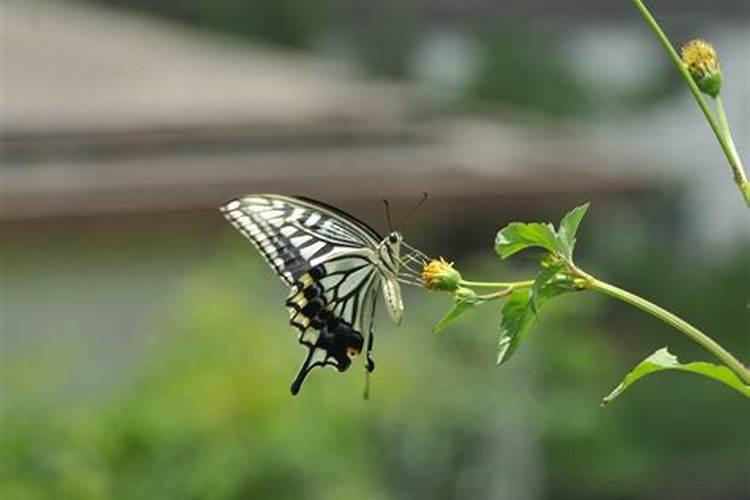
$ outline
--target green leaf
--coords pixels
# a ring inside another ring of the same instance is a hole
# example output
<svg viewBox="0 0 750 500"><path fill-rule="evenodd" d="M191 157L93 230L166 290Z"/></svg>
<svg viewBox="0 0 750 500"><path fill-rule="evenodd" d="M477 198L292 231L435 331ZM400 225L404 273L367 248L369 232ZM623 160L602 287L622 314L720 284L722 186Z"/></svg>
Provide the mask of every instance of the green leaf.
<svg viewBox="0 0 750 500"><path fill-rule="evenodd" d="M555 255L571 261L576 239L576 234L579 226L589 207L589 202L575 208L566 214L561 221L559 229L555 230L554 226L548 223L521 223L517 222L511 223L499 231L496 236L495 245L496 252L504 259L520 251L530 247L540 247Z"/></svg>
<svg viewBox="0 0 750 500"><path fill-rule="evenodd" d="M531 289L523 289L514 291L509 297L502 310L498 348L497 364L501 364L507 361L514 353L527 334L535 319L538 312L549 300L570 290L561 286L554 281L550 281L557 273L549 274L551 267L540 273Z"/></svg>
<svg viewBox="0 0 750 500"><path fill-rule="evenodd" d="M557 262L543 269L536 277L531 289L530 306L535 314L537 314L541 306L540 301L544 298L545 294L549 295L549 293L555 288L552 283L559 273L564 270L565 266L562 262Z"/></svg>
<svg viewBox="0 0 750 500"><path fill-rule="evenodd" d="M572 277L569 272L572 265L572 255L575 244L577 230L589 207L587 203L568 212L561 221L559 230L549 223L511 223L498 232L495 241L495 248L500 257L504 259L518 252L531 247L546 249L547 253L541 264L545 267L538 275L530 289L513 291L503 308L500 328L498 364L504 363L513 354L533 323L536 315L547 301L561 294L574 290Z"/></svg>
<svg viewBox="0 0 750 500"><path fill-rule="evenodd" d="M515 222L509 224L498 232L495 241L495 248L500 257L504 259L520 251L530 247L540 247L554 254L560 252L561 248L559 243L553 225L546 223L523 223Z"/></svg>
<svg viewBox="0 0 750 500"><path fill-rule="evenodd" d="M750 398L750 387L742 382L728 367L705 362L693 362L685 364L680 363L677 358L665 347L658 350L638 364L611 393L602 399L602 406L606 405L620 395L634 383L643 377L652 373L665 370L678 370L690 372L705 376L720 382L736 390L745 396Z"/></svg>
<svg viewBox="0 0 750 500"><path fill-rule="evenodd" d="M586 203L575 208L566 214L561 221L558 233L558 237L563 253L571 261L576 241L576 234L581 221L585 215L591 203Z"/></svg>
<svg viewBox="0 0 750 500"><path fill-rule="evenodd" d="M451 322L472 308L485 302L485 301L476 296L476 295L472 290L464 289L465 290L464 294L457 299L453 306L448 312L432 329L433 333L437 333L443 330Z"/></svg>
<svg viewBox="0 0 750 500"><path fill-rule="evenodd" d="M531 291L528 288L515 291L510 295L503 308L500 329L497 364L501 364L508 360L516 350L524 335L533 321L534 315L529 304L531 295Z"/></svg>

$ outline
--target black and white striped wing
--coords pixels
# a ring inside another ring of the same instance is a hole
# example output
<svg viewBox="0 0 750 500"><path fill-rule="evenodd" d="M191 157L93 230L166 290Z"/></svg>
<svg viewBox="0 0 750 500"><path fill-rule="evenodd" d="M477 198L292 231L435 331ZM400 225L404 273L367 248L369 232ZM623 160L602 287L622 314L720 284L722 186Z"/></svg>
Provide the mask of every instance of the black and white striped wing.
<svg viewBox="0 0 750 500"><path fill-rule="evenodd" d="M370 249L374 252L382 238L366 224L339 210L311 200L275 195L251 195L228 202L221 210L229 221L254 244L269 264L288 285L293 285L304 272L338 253L346 252L356 249Z"/></svg>
<svg viewBox="0 0 750 500"><path fill-rule="evenodd" d="M380 277L374 265L359 257L347 257L332 260L314 267L293 287L287 300L291 324L300 331L299 342L308 347L308 355L301 367L291 387L292 393L296 394L309 371L316 366L330 365L344 372L351 365L351 359L360 354L364 346L364 332L368 332L367 366L370 371L374 366L369 356L372 332L372 320Z"/></svg>
<svg viewBox="0 0 750 500"><path fill-rule="evenodd" d="M382 278L377 266L379 237L375 231L352 217L331 207L309 200L273 195L253 195L228 202L221 210L227 219L252 242L275 271L291 287L287 302L291 324L299 330L299 342L308 347L308 354L290 388L295 395L312 367L330 365L343 372L350 366L352 358L362 351L364 343L363 332L370 330L378 288Z"/></svg>

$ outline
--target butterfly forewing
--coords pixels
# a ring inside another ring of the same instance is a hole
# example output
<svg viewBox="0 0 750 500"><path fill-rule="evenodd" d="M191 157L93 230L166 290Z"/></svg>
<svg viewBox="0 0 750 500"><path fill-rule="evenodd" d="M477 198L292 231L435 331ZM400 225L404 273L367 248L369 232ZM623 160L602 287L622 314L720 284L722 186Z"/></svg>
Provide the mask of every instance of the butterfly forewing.
<svg viewBox="0 0 750 500"><path fill-rule="evenodd" d="M351 363L351 358L362 351L364 343L363 332L373 327L365 324L372 315L377 290L382 280L389 282L387 296L390 300L399 291L391 292L398 284L388 271L393 264L383 257L382 246L387 243L370 227L351 216L332 207L311 200L274 195L251 195L228 202L221 210L227 219L253 243L274 270L291 289L286 303L289 310L291 324L299 330L299 342L308 347L308 354L291 386L292 393L296 394L309 371L314 367L330 365L344 372Z"/></svg>

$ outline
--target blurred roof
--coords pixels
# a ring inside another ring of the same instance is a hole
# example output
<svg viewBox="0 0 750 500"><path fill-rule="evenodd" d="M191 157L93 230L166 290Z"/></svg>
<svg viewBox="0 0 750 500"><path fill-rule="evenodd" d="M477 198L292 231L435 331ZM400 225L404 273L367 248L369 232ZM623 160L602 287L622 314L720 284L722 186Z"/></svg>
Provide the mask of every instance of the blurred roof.
<svg viewBox="0 0 750 500"><path fill-rule="evenodd" d="M586 144L566 136L558 129L519 127L472 119L425 117L415 114L410 87L361 81L294 54L244 45L142 17L83 4L2 0L2 103L0 183L0 220L133 212L212 209L225 199L246 191L274 191L303 193L330 199L378 199L383 196L412 198L421 191L461 198L522 194L629 192L642 188L642 180L634 174L614 174L599 165L618 161L591 154Z"/></svg>
<svg viewBox="0 0 750 500"><path fill-rule="evenodd" d="M362 118L383 119L392 117L403 104L390 86L370 84L337 77L332 69L293 53L247 45L214 35L210 36L178 25L92 5L67 2L40 2L33 0L2 0L2 73L1 77L3 118L0 128L5 135L83 130L96 132L239 124L282 125Z"/></svg>

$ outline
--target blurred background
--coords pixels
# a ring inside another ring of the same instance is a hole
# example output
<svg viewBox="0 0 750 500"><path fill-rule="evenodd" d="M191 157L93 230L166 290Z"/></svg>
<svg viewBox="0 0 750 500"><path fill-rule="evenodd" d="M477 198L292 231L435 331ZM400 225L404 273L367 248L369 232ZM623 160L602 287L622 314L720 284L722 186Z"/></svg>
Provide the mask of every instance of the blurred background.
<svg viewBox="0 0 750 500"><path fill-rule="evenodd" d="M316 370L296 399L287 388L304 354L282 306L287 292L249 244L221 218L216 208L232 196L255 192L300 194L328 201L385 231L381 198L389 198L397 220L427 191L431 198L400 228L409 242L431 255L454 259L466 277L481 280L522 279L534 272L530 258L499 263L491 247L496 230L511 220L556 220L584 200L593 203L579 236L578 261L591 272L649 298L705 329L744 360L750 359L750 222L719 148L684 85L629 1L311 0L0 0L0 488L7 499L413 499L750 499L750 406L719 384L690 375L665 373L646 380L604 410L597 403L635 363L665 344L685 361L710 358L666 326L607 298L585 294L565 297L547 307L528 341L508 365L494 366L499 307L486 305L435 336L429 331L451 304L450 297L406 289L406 321L397 329L380 313L371 402L362 401L363 370ZM740 153L750 160L750 6L745 0L658 0L652 8L675 43L703 36L718 46L725 75L724 98Z"/></svg>

